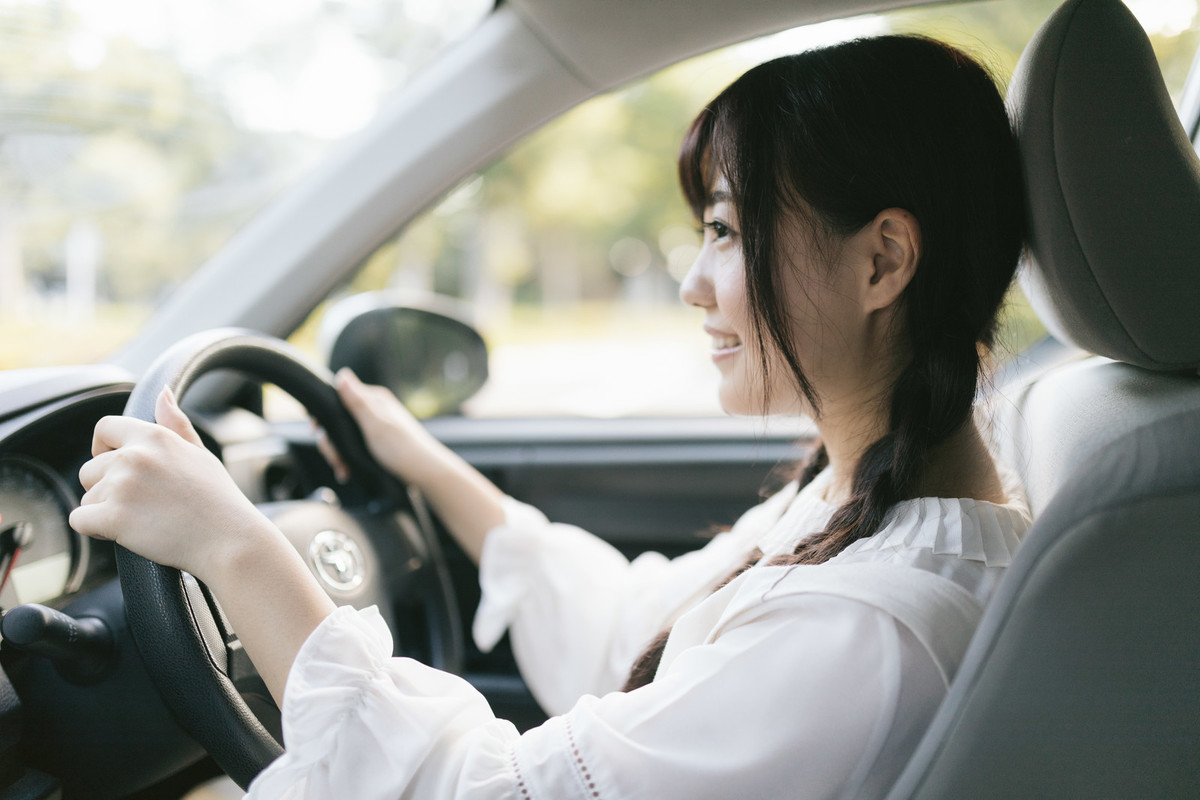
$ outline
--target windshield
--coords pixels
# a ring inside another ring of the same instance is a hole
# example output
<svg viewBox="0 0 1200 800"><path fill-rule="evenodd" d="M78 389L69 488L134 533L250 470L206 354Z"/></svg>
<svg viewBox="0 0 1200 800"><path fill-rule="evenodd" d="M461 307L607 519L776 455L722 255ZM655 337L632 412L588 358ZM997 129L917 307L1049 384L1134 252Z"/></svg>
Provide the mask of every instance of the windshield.
<svg viewBox="0 0 1200 800"><path fill-rule="evenodd" d="M161 301L254 215L297 180L333 144L368 123L382 99L449 44L473 28L492 7L492 0L216 0L201 3L188 0L7 0L0 4L4 43L0 59L0 369L96 361L130 338Z"/></svg>

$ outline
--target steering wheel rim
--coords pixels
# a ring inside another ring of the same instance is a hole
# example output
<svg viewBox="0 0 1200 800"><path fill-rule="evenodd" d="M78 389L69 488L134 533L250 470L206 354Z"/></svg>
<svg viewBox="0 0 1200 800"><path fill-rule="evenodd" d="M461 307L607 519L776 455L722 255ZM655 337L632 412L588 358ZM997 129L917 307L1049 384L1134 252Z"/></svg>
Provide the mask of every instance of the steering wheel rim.
<svg viewBox="0 0 1200 800"><path fill-rule="evenodd" d="M190 576L117 547L117 564L129 628L156 689L181 725L244 790L255 776L284 750L253 712L213 654L214 641L225 647L217 618L205 602L209 594ZM309 364L301 353L283 341L246 329L220 329L194 334L171 347L154 362L131 392L123 414L153 423L157 395L168 385L180 399L200 376L216 370L233 370L279 386L298 400L323 426L355 480L346 491L359 503L371 502L380 508L404 509L410 503L411 493L372 458L355 421L340 401L328 370ZM461 665L462 639L453 591L433 531L422 529L425 561L422 592L434 665L453 671Z"/></svg>

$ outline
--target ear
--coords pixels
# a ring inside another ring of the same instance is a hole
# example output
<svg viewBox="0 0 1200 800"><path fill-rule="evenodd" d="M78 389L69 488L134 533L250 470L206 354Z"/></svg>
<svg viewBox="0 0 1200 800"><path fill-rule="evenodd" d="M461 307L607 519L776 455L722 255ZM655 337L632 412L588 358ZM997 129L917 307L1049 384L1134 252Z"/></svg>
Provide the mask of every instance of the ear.
<svg viewBox="0 0 1200 800"><path fill-rule="evenodd" d="M864 311L869 313L889 307L897 301L915 274L921 255L921 236L920 227L914 215L904 209L890 208L882 211L858 234L864 237L862 244L870 261L864 273L866 280L863 290Z"/></svg>

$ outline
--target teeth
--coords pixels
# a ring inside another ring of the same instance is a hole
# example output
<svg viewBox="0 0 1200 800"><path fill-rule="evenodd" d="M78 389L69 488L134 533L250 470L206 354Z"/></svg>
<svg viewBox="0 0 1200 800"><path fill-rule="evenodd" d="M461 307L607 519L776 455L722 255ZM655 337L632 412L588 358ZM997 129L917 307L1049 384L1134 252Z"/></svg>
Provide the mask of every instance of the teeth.
<svg viewBox="0 0 1200 800"><path fill-rule="evenodd" d="M713 336L713 350L722 350L729 349L740 346L741 342L739 338L735 336Z"/></svg>

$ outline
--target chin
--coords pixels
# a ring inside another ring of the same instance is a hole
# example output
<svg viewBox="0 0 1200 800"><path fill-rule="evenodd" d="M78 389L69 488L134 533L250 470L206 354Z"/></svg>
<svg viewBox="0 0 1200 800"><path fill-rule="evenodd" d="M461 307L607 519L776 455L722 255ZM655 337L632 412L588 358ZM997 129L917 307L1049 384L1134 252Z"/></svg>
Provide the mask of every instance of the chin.
<svg viewBox="0 0 1200 800"><path fill-rule="evenodd" d="M773 388L768 401L762 390L748 391L742 383L722 382L719 387L718 394L719 403L723 411L730 416L749 417L816 417L804 398L800 397L791 386Z"/></svg>
<svg viewBox="0 0 1200 800"><path fill-rule="evenodd" d="M719 390L718 398L722 411L731 416L751 416L760 417L765 415L766 409L762 396L752 396L739 387L722 385Z"/></svg>

